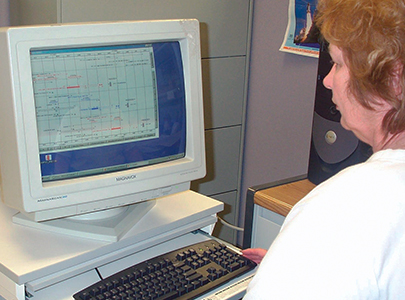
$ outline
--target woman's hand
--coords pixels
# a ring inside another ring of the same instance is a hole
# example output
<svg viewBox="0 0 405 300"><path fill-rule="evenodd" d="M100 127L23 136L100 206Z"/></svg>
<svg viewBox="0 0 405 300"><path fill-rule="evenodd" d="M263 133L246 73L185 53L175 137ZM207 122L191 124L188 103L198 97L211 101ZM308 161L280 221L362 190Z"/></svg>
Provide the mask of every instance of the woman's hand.
<svg viewBox="0 0 405 300"><path fill-rule="evenodd" d="M242 251L243 256L253 261L258 264L260 263L267 252L267 250L259 248L251 248L243 250Z"/></svg>

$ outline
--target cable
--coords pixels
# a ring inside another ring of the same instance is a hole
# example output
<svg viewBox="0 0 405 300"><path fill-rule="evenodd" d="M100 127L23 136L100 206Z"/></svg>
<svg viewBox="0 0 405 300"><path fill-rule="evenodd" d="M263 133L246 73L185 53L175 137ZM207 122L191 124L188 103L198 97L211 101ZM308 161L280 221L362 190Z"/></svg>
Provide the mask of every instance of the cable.
<svg viewBox="0 0 405 300"><path fill-rule="evenodd" d="M223 225L228 227L234 230L242 232L244 231L244 228L238 227L229 223L221 218L222 217L217 216L219 220Z"/></svg>

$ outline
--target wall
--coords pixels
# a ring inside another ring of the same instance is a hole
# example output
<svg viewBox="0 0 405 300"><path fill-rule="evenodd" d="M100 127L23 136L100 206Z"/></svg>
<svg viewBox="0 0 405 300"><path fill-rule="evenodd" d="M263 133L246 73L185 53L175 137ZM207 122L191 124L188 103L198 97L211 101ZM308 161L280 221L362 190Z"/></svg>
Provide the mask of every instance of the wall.
<svg viewBox="0 0 405 300"><path fill-rule="evenodd" d="M246 192L249 187L287 178L306 174L308 165L313 110L315 91L317 67L317 59L279 51L284 36L288 21L288 0L279 1L273 0L254 0L253 28L250 71L244 157L243 164L241 207L244 207ZM242 210L240 219L243 225L244 210Z"/></svg>
<svg viewBox="0 0 405 300"><path fill-rule="evenodd" d="M8 15L9 7L9 1L7 0L0 0L0 26L7 26L9 23L9 13Z"/></svg>

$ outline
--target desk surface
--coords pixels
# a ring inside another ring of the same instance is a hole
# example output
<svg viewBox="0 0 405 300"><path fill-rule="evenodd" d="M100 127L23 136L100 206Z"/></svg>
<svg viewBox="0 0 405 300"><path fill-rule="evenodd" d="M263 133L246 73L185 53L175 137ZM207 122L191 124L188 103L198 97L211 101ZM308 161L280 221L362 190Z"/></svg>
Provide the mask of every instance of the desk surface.
<svg viewBox="0 0 405 300"><path fill-rule="evenodd" d="M307 179L297 181L273 187L256 192L254 196L254 203L281 215L286 216L294 205L309 193L316 185L312 183Z"/></svg>
<svg viewBox="0 0 405 300"><path fill-rule="evenodd" d="M209 225L215 223L216 219L215 214L223 209L223 204L215 200L193 192L188 191L160 199L152 210L140 221L119 241L115 243L109 243L98 241L78 238L42 231L13 224L11 220L12 216L16 211L7 207L0 203L0 227L2 231L0 238L0 272L18 284L28 284L33 290L45 287L55 281L59 281L94 268L95 267L158 244L166 240Z"/></svg>

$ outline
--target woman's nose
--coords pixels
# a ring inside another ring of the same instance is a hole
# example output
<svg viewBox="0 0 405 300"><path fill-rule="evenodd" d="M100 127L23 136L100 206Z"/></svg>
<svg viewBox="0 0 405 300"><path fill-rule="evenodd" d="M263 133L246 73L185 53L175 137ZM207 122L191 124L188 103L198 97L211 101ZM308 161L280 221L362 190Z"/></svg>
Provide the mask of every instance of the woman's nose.
<svg viewBox="0 0 405 300"><path fill-rule="evenodd" d="M323 85L328 89L332 89L332 82L333 74L335 69L335 65L333 65L331 69L327 75L323 80Z"/></svg>

